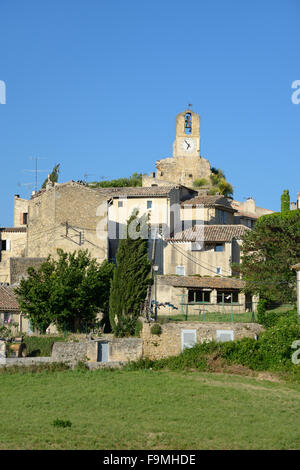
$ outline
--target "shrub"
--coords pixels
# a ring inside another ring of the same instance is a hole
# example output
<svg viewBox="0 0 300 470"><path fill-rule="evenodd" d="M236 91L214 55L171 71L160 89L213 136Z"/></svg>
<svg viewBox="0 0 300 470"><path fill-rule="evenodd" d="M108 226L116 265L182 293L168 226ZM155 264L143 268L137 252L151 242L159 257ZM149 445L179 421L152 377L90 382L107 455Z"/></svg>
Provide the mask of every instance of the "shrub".
<svg viewBox="0 0 300 470"><path fill-rule="evenodd" d="M210 183L206 180L208 179L202 178L198 178L193 181L193 185L196 187L200 187L208 185Z"/></svg>
<svg viewBox="0 0 300 470"><path fill-rule="evenodd" d="M153 325L152 326L150 330L151 334L156 335L160 335L162 333L162 329L160 325L161 324L156 323Z"/></svg>
<svg viewBox="0 0 300 470"><path fill-rule="evenodd" d="M67 427L71 427L72 425L71 421L67 420L55 419L52 424L53 426L58 427L66 428Z"/></svg>
<svg viewBox="0 0 300 470"><path fill-rule="evenodd" d="M285 318L284 317L280 318L274 326L266 330L261 336L258 341L259 343L259 349L264 361L264 364L267 369L279 369L283 366L288 368L292 366L291 358L292 354L291 344L296 340L299 340L300 336L300 325L294 317L290 316Z"/></svg>
<svg viewBox="0 0 300 470"><path fill-rule="evenodd" d="M225 359L230 363L239 364L250 368L259 370L264 368L264 362L259 346L259 342L253 338L245 338L232 342L228 342L220 344L221 353L221 357Z"/></svg>
<svg viewBox="0 0 300 470"><path fill-rule="evenodd" d="M266 328L270 328L276 325L280 319L284 318L288 318L296 320L297 318L297 309L293 309L287 312L282 312L274 310L261 312L261 313L258 311L257 319L260 324ZM265 305L266 307L266 302Z"/></svg>
<svg viewBox="0 0 300 470"><path fill-rule="evenodd" d="M26 357L44 357L51 356L52 348L54 342L59 341L64 341L64 337L55 336L57 337L46 336L48 337L42 336L25 336L22 343L22 350L26 350Z"/></svg>
<svg viewBox="0 0 300 470"><path fill-rule="evenodd" d="M143 322L142 324L141 320L137 320L134 331L134 336L136 337L140 337L140 334L143 328Z"/></svg>

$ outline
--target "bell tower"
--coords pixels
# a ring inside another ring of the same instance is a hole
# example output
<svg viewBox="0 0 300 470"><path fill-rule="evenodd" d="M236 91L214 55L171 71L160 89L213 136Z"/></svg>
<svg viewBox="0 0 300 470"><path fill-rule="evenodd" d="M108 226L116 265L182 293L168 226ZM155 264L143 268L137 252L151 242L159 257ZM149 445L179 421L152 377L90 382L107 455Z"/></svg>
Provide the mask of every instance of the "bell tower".
<svg viewBox="0 0 300 470"><path fill-rule="evenodd" d="M178 114L176 117L176 138L173 145L173 157L200 157L200 115L194 112L190 109L188 109L183 112Z"/></svg>

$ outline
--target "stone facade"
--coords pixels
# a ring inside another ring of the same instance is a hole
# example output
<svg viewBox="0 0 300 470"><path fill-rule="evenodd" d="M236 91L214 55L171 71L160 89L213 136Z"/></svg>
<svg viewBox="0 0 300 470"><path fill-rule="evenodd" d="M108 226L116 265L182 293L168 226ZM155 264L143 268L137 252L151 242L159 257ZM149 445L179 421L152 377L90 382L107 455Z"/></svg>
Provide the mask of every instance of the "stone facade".
<svg viewBox="0 0 300 470"><path fill-rule="evenodd" d="M194 315L202 315L211 312L217 312L228 315L232 313L256 312L258 299L256 296L250 297L246 296L242 291L244 284L242 280L234 278L187 276L157 275L156 280L156 291L157 301L161 304L158 310L158 315L165 315L169 316L181 314ZM196 302L189 297L194 297L194 295L199 295ZM153 297L155 294L155 285L153 291ZM175 306L175 310L168 304ZM194 293L199 292L199 294Z"/></svg>
<svg viewBox="0 0 300 470"><path fill-rule="evenodd" d="M193 182L197 179L204 178L207 182L207 187L211 186L210 180L211 170L209 161L200 155L200 116L189 109L178 114L176 118L176 138L173 147L173 157L163 159L156 162L156 177L154 173L149 176L143 175L143 186L160 185L174 183L189 187L193 187Z"/></svg>
<svg viewBox="0 0 300 470"><path fill-rule="evenodd" d="M135 361L141 358L143 354L143 341L139 338L112 338L106 339L102 338L98 340L74 342L55 342L53 346L52 355L52 360L56 362L65 362L73 365L79 361L86 362L98 362L98 348L99 343L108 343L108 362L120 362Z"/></svg>
<svg viewBox="0 0 300 470"><path fill-rule="evenodd" d="M26 277L28 268L31 267L38 269L41 264L47 259L45 258L35 258L23 257L21 258L15 257L10 258L9 275L10 283L11 285L18 284L23 277Z"/></svg>
<svg viewBox="0 0 300 470"><path fill-rule="evenodd" d="M180 354L182 350L182 330L196 330L196 342L198 343L216 340L216 336L217 330L228 331L233 331L234 339L240 339L246 337L257 337L264 330L260 325L253 323L213 323L191 322L171 322L166 324L161 325L162 331L161 335L151 334L151 328L152 324L144 323L143 329L141 335L144 349L143 356L152 359L159 359Z"/></svg>
<svg viewBox="0 0 300 470"><path fill-rule="evenodd" d="M14 227L26 227L27 223L28 208L29 202L27 199L20 198L20 196L15 194L14 199Z"/></svg>
<svg viewBox="0 0 300 470"><path fill-rule="evenodd" d="M107 197L100 192L75 182L57 184L36 194L29 202L28 225L28 240L26 257L46 257L50 254L56 256L56 249L60 248L67 252L72 252L79 249L83 250L88 249L92 256L100 262L107 258L108 244L107 240L106 205ZM102 221L101 234L98 229Z"/></svg>
<svg viewBox="0 0 300 470"><path fill-rule="evenodd" d="M80 341L78 342L55 342L53 346L51 358L53 362L63 362L72 365L76 364L78 362L86 362L88 359L87 353L89 341Z"/></svg>
<svg viewBox="0 0 300 470"><path fill-rule="evenodd" d="M26 253L26 242L27 240L26 227L16 227L11 228L0 228L0 282L5 283L10 283L10 259L13 257L24 257Z"/></svg>

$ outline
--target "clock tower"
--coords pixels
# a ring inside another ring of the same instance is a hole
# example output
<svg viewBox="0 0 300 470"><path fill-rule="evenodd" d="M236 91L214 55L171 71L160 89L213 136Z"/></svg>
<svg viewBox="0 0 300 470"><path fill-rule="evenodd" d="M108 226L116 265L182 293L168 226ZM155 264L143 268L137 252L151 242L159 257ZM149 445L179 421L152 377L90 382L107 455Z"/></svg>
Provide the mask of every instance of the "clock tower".
<svg viewBox="0 0 300 470"><path fill-rule="evenodd" d="M194 188L194 180L201 179L205 182L201 187L203 189L210 186L210 180L211 170L209 161L200 155L200 115L194 112L190 108L176 115L176 137L173 146L173 156L156 161L156 173L151 173L150 176L146 175L143 176L143 186L162 186L178 184L185 186L189 188Z"/></svg>
<svg viewBox="0 0 300 470"><path fill-rule="evenodd" d="M189 157L200 157L200 115L194 113L191 109L187 109L187 110L183 112L178 114L176 118L176 139L173 145L173 157L180 157L184 156Z"/></svg>

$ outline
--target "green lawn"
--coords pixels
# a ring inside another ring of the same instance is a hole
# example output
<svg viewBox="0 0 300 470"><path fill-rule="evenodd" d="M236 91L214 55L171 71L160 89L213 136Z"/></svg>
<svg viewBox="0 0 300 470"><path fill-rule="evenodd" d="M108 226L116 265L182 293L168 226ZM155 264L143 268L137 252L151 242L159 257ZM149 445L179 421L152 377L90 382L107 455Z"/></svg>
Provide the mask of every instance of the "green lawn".
<svg viewBox="0 0 300 470"><path fill-rule="evenodd" d="M184 373L173 373L165 371L66 371L56 372L0 374L0 420L1 424L0 449L183 449L300 449L300 384L279 383L232 375L190 372ZM55 427L52 423L56 420L70 420L72 427Z"/></svg>

